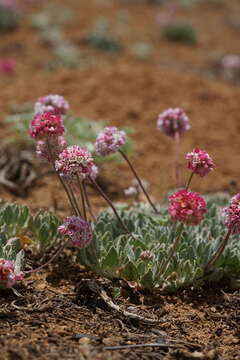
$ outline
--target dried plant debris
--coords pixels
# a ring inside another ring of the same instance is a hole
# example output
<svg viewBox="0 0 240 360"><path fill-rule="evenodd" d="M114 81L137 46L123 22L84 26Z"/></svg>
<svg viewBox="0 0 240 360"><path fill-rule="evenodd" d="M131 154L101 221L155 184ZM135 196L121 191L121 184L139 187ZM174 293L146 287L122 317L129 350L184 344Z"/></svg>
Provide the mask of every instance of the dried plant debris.
<svg viewBox="0 0 240 360"><path fill-rule="evenodd" d="M37 172L33 163L33 157L32 152L26 150L22 150L16 147L12 146L5 146L0 149L0 185L4 186L11 192L19 196L26 196L37 178Z"/></svg>

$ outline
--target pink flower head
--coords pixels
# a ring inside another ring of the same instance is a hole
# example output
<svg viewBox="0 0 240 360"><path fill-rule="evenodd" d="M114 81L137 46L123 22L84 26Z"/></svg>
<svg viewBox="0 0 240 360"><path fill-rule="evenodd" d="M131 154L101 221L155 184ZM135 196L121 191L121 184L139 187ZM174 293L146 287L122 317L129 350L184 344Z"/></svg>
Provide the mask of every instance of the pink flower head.
<svg viewBox="0 0 240 360"><path fill-rule="evenodd" d="M240 56L235 54L228 54L224 56L221 61L221 66L223 69L230 70L239 70L240 68Z"/></svg>
<svg viewBox="0 0 240 360"><path fill-rule="evenodd" d="M24 273L20 271L19 267L17 266L15 262L8 260L0 259L0 286L5 286L3 287L9 288L13 287L17 282L23 280L24 276Z"/></svg>
<svg viewBox="0 0 240 360"><path fill-rule="evenodd" d="M56 170L58 171L60 175L66 178L70 181L75 181L78 175L82 181L92 174L94 164L92 154L85 148L75 145L68 147L62 151L59 155L58 160L56 160L55 165Z"/></svg>
<svg viewBox="0 0 240 360"><path fill-rule="evenodd" d="M34 106L34 111L35 115L37 114L41 114L47 112L51 112L55 114L59 114L62 115L66 114L69 109L69 104L65 99L63 96L50 94L50 95L45 96L38 98L38 99Z"/></svg>
<svg viewBox="0 0 240 360"><path fill-rule="evenodd" d="M48 147L45 140L38 140L36 144L36 153L38 156L39 157L48 161L51 161L51 157L54 159L52 160L56 160L60 153L66 148L67 144L67 143L64 137L63 136L59 136L57 137L53 137L49 139L49 144L51 148L51 156L49 153Z"/></svg>
<svg viewBox="0 0 240 360"><path fill-rule="evenodd" d="M6 74L11 75L15 73L15 67L16 65L15 60L11 59L12 58L7 58L3 60L0 63L0 72Z"/></svg>
<svg viewBox="0 0 240 360"><path fill-rule="evenodd" d="M157 126L165 135L169 136L174 137L176 133L182 134L186 131L190 129L190 126L189 119L183 110L179 108L175 108L175 109L170 108L161 113L158 118L157 122Z"/></svg>
<svg viewBox="0 0 240 360"><path fill-rule="evenodd" d="M188 169L192 170L195 173L203 177L209 173L211 171L212 171L215 166L212 159L206 151L196 148L191 152L187 153L186 158L188 161Z"/></svg>
<svg viewBox="0 0 240 360"><path fill-rule="evenodd" d="M124 131L120 131L115 127L105 127L99 134L97 137L95 146L96 150L96 153L101 156L105 156L116 152L120 149L120 147L124 145L126 140L126 135Z"/></svg>
<svg viewBox="0 0 240 360"><path fill-rule="evenodd" d="M173 221L180 221L189 225L196 225L200 223L203 217L207 210L205 201L199 194L195 192L191 192L184 189L177 191L174 195L169 196L169 204L168 211Z"/></svg>
<svg viewBox="0 0 240 360"><path fill-rule="evenodd" d="M93 235L90 223L77 216L70 216L65 219L63 224L58 227L58 231L63 234L69 237L73 246L80 248L85 248L89 246L92 240L93 236Z"/></svg>
<svg viewBox="0 0 240 360"><path fill-rule="evenodd" d="M42 139L48 137L48 138L52 137L61 136L64 132L64 127L62 119L60 115L57 115L51 112L47 112L41 114L35 115L30 124L29 133L30 136L36 139Z"/></svg>
<svg viewBox="0 0 240 360"><path fill-rule="evenodd" d="M224 208L222 212L224 225L231 229L234 234L240 234L240 192L233 197L231 198L229 206Z"/></svg>
<svg viewBox="0 0 240 360"><path fill-rule="evenodd" d="M151 261L154 257L153 251L152 253L150 250L145 250L140 253L140 258L144 261Z"/></svg>

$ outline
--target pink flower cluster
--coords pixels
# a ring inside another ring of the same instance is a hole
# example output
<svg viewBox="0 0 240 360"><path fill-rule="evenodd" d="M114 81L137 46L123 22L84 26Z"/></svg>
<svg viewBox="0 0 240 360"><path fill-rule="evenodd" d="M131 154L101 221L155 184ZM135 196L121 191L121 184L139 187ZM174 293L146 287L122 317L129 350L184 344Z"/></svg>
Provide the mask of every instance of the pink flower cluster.
<svg viewBox="0 0 240 360"><path fill-rule="evenodd" d="M154 258L154 254L149 250L145 250L140 253L140 258L144 261L150 261Z"/></svg>
<svg viewBox="0 0 240 360"><path fill-rule="evenodd" d="M59 155L58 159L55 163L55 167L59 174L64 177L70 181L75 181L78 175L81 180L85 179L92 174L94 164L92 154L85 148L75 145L68 147L62 151Z"/></svg>
<svg viewBox="0 0 240 360"><path fill-rule="evenodd" d="M221 61L221 67L226 70L239 70L240 68L240 56L235 54L228 54L224 56Z"/></svg>
<svg viewBox="0 0 240 360"><path fill-rule="evenodd" d="M63 234L69 237L71 242L71 245L80 248L85 248L89 246L92 240L93 236L93 235L90 223L77 216L71 216L66 218L63 224L58 227L58 231Z"/></svg>
<svg viewBox="0 0 240 360"><path fill-rule="evenodd" d="M225 225L226 226L230 229L231 229L234 234L240 234L240 192L233 197L231 198L229 206L224 208L222 212L223 218L224 219L223 221Z"/></svg>
<svg viewBox="0 0 240 360"><path fill-rule="evenodd" d="M23 280L24 276L24 273L20 271L18 267L15 263L15 262L8 260L0 259L0 286L7 287L5 288L10 288L14 286L17 282Z"/></svg>
<svg viewBox="0 0 240 360"><path fill-rule="evenodd" d="M41 114L35 115L30 124L29 133L30 136L36 139L40 139L48 137L61 136L64 132L64 126L63 121L60 115L55 114L51 112L47 112Z"/></svg>
<svg viewBox="0 0 240 360"><path fill-rule="evenodd" d="M16 64L14 60L10 58L7 58L0 61L0 72L6 74L11 75L15 73L15 70Z"/></svg>
<svg viewBox="0 0 240 360"><path fill-rule="evenodd" d="M51 112L55 114L59 114L62 115L66 114L69 109L69 104L65 99L63 96L50 94L50 95L45 96L38 98L38 99L34 106L34 111L35 115L37 114L41 114L47 112Z"/></svg>
<svg viewBox="0 0 240 360"><path fill-rule="evenodd" d="M195 192L191 192L184 189L178 191L174 194L169 197L169 204L168 211L173 221L179 221L185 223L189 225L196 225L200 223L203 217L207 210L205 201L199 194Z"/></svg>
<svg viewBox="0 0 240 360"><path fill-rule="evenodd" d="M174 137L176 133L177 133L181 134L190 129L190 126L189 119L183 110L179 108L178 108L173 109L171 108L166 110L159 115L157 123L157 127L166 135L169 136Z"/></svg>
<svg viewBox="0 0 240 360"><path fill-rule="evenodd" d="M63 136L59 136L57 137L53 137L49 139L51 148L51 155L49 154L48 147L46 143L46 141L42 140L37 141L36 146L36 153L38 157L45 159L50 162L52 157L54 161L55 160L56 160L61 152L67 147L67 143L64 137Z"/></svg>
<svg viewBox="0 0 240 360"><path fill-rule="evenodd" d="M99 134L97 137L95 146L96 150L96 153L101 156L105 156L116 152L120 149L120 147L124 145L126 140L126 135L124 131L120 131L115 127L105 127Z"/></svg>
<svg viewBox="0 0 240 360"><path fill-rule="evenodd" d="M212 171L215 166L212 159L206 151L196 148L191 152L187 153L186 158L188 161L188 169L192 170L195 173L203 177L209 173L211 171Z"/></svg>

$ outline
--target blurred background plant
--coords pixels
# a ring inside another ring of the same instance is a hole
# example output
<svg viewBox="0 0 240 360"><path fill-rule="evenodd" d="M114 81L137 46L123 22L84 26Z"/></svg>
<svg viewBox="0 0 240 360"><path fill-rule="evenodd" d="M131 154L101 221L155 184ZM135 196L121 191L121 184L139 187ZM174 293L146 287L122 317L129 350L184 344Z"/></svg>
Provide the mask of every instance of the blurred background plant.
<svg viewBox="0 0 240 360"><path fill-rule="evenodd" d="M33 15L31 19L32 26L38 30L40 34L40 38L43 44L51 48L54 59L47 65L47 69L51 70L51 71L55 70L60 66L61 66L73 69L81 65L86 65L84 61L84 57L82 52L79 47L73 43L70 39L66 39L66 38L62 29L65 24L67 24L73 20L74 16L72 12L69 8L65 7L60 7L57 3L52 3L46 5L43 10L38 13Z"/></svg>
<svg viewBox="0 0 240 360"><path fill-rule="evenodd" d="M98 50L113 53L117 53L121 51L122 50L122 46L119 39L115 35L111 34L111 29L110 22L107 18L103 17L100 17L96 22L92 30L87 36L85 40L92 47Z"/></svg>
<svg viewBox="0 0 240 360"><path fill-rule="evenodd" d="M196 31L193 27L193 26L187 23L177 23L175 24L169 24L164 26L162 30L162 33L163 37L170 41L178 42L187 44L192 45L196 44L197 42L197 35Z"/></svg>
<svg viewBox="0 0 240 360"><path fill-rule="evenodd" d="M19 18L19 10L15 2L3 0L0 0L0 32L6 32L14 30L18 26Z"/></svg>

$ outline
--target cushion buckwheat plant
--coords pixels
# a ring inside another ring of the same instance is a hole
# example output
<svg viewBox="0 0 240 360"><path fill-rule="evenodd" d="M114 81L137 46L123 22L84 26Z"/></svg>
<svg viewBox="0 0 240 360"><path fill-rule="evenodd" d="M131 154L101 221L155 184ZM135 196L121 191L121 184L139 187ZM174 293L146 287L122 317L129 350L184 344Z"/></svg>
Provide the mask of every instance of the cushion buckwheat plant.
<svg viewBox="0 0 240 360"><path fill-rule="evenodd" d="M207 211L201 222L196 225L187 225L181 233L180 241L163 275L159 276L162 268L165 263L172 245L175 232L173 223L168 214L168 207L166 203L159 209L160 215L154 214L148 204L139 203L130 207L126 204L118 205L119 213L123 220L136 239L129 239L119 227L112 211L101 211L93 228L93 238L91 247L80 250L78 256L79 262L100 275L113 279L119 277L131 282L141 289L147 289L151 291L155 288L160 288L172 292L180 288L193 287L199 287L206 281L223 283L224 278L228 287L232 280L240 278L240 243L237 234L233 235L219 261L214 263L210 270L205 274L205 266L212 256L217 250L222 239L225 235L225 228L221 212L222 204L226 204L228 197L222 194L206 198ZM91 251L94 246L95 252Z"/></svg>
<svg viewBox="0 0 240 360"><path fill-rule="evenodd" d="M128 165L135 178L135 183L146 197L148 204L136 203L132 206L124 204L114 205L111 199L98 182L98 169L89 150L78 145L67 146L63 136L68 106L61 97L51 95L40 99L35 109L36 113L30 124L29 134L37 143L37 154L51 163L69 200L72 214L61 221L51 214L40 212L32 216L28 208L18 205L4 204L0 209L0 287L13 287L28 273L38 271L55 259L67 245L77 248L79 262L99 275L114 279L124 279L137 288L151 290L158 288L162 290L173 291L183 287L198 286L207 281L240 280L240 193L229 199L205 198L196 192L188 190L194 174L204 177L210 174L216 165L206 151L196 148L186 155L187 167L192 172L185 187L178 188L168 198L168 203L154 204L147 192L145 184L140 178L124 150L126 139L125 132L114 127L104 128L96 138L95 151L100 156L105 157L114 153L119 153ZM182 109L177 108L167 110L159 115L158 126L164 134L174 138L176 146L176 184L179 184L179 137L190 128L189 119ZM28 248L42 255L57 245L58 249L46 264L24 272L24 249ZM91 184L108 204L111 209L100 212L97 217L94 213L87 188ZM128 190L131 194L133 189Z"/></svg>

